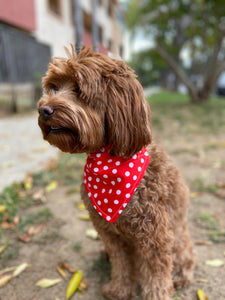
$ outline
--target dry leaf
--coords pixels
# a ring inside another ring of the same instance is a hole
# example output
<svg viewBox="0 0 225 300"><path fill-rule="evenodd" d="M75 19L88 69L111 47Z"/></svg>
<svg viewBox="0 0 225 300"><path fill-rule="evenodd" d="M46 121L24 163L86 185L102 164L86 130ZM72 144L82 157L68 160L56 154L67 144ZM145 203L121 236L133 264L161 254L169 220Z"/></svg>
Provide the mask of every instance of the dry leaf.
<svg viewBox="0 0 225 300"><path fill-rule="evenodd" d="M77 203L77 208L80 210L85 210L86 209L84 204L83 203L79 203L78 205Z"/></svg>
<svg viewBox="0 0 225 300"><path fill-rule="evenodd" d="M11 273L10 275L4 275L4 276L0 278L0 287L2 287L6 285L12 278L13 277Z"/></svg>
<svg viewBox="0 0 225 300"><path fill-rule="evenodd" d="M47 193L48 192L49 192L55 189L56 189L57 185L58 187L58 182L55 180L53 181L47 185L45 189Z"/></svg>
<svg viewBox="0 0 225 300"><path fill-rule="evenodd" d="M8 242L5 243L5 244L0 247L0 254L7 248L8 244Z"/></svg>
<svg viewBox="0 0 225 300"><path fill-rule="evenodd" d="M95 239L98 239L98 232L94 229L87 229L85 233L87 237L97 240Z"/></svg>
<svg viewBox="0 0 225 300"><path fill-rule="evenodd" d="M209 281L206 279L200 278L196 278L195 281L198 282L207 283Z"/></svg>
<svg viewBox="0 0 225 300"><path fill-rule="evenodd" d="M85 290L86 290L88 286L88 282L84 280L82 280L79 286L80 289Z"/></svg>
<svg viewBox="0 0 225 300"><path fill-rule="evenodd" d="M195 241L195 245L208 245L206 246L211 245L212 245L212 242L210 241Z"/></svg>
<svg viewBox="0 0 225 300"><path fill-rule="evenodd" d="M3 229L12 229L16 227L16 224L15 224L11 222L2 222L1 227Z"/></svg>
<svg viewBox="0 0 225 300"><path fill-rule="evenodd" d="M199 192L192 192L190 195L191 198L195 198L199 196L200 195L202 194Z"/></svg>
<svg viewBox="0 0 225 300"><path fill-rule="evenodd" d="M84 220L90 220L90 216L88 214L86 215L79 215L79 217L78 215L79 219Z"/></svg>
<svg viewBox="0 0 225 300"><path fill-rule="evenodd" d="M35 227L36 226L30 226L27 233L29 234L27 235L35 235L39 233L44 227L46 225L42 224Z"/></svg>
<svg viewBox="0 0 225 300"><path fill-rule="evenodd" d="M55 285L62 281L62 279L50 279L44 278L40 280L35 284L38 286L42 288L47 288Z"/></svg>
<svg viewBox="0 0 225 300"><path fill-rule="evenodd" d="M57 268L57 270L61 276L62 276L65 280L67 276L64 268L60 265L58 265Z"/></svg>
<svg viewBox="0 0 225 300"><path fill-rule="evenodd" d="M2 213L6 211L6 206L4 205L0 205L0 213Z"/></svg>
<svg viewBox="0 0 225 300"><path fill-rule="evenodd" d="M44 189L39 189L39 190L35 192L32 196L33 199L36 200L42 200L42 199L44 196L44 191L45 193Z"/></svg>
<svg viewBox="0 0 225 300"><path fill-rule="evenodd" d="M74 293L78 288L82 279L82 272L81 270L77 270L79 271L75 272L70 281L67 288L66 295L66 300L69 300L72 296Z"/></svg>
<svg viewBox="0 0 225 300"><path fill-rule="evenodd" d="M28 174L24 182L24 186L26 190L31 189L31 188L33 184L33 176L30 174Z"/></svg>
<svg viewBox="0 0 225 300"><path fill-rule="evenodd" d="M208 300L208 298L203 290L199 289L198 288L197 295L199 300Z"/></svg>
<svg viewBox="0 0 225 300"><path fill-rule="evenodd" d="M73 267L67 263L65 262L61 262L57 265L60 267L64 269L66 269L71 273L75 273L77 270Z"/></svg>
<svg viewBox="0 0 225 300"><path fill-rule="evenodd" d="M19 216L14 216L13 221L14 224L17 225L18 225L20 220Z"/></svg>
<svg viewBox="0 0 225 300"><path fill-rule="evenodd" d="M223 261L219 259L215 259L213 260L208 260L205 262L207 266L208 265L214 267L219 267L224 265L224 261Z"/></svg>
<svg viewBox="0 0 225 300"><path fill-rule="evenodd" d="M19 240L25 243L28 243L32 240L28 232L26 232L22 235L19 235L18 238Z"/></svg>
<svg viewBox="0 0 225 300"><path fill-rule="evenodd" d="M15 277L22 273L26 268L32 266L26 263L23 263L17 267L13 273L13 277Z"/></svg>

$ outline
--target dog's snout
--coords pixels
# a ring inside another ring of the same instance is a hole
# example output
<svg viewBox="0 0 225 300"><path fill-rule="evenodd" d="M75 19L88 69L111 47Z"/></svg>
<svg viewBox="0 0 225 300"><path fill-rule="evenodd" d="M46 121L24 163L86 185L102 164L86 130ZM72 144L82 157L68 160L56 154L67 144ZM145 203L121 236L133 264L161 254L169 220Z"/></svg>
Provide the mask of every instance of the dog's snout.
<svg viewBox="0 0 225 300"><path fill-rule="evenodd" d="M55 111L53 107L51 106L44 105L44 106L39 107L39 109L38 110L40 115L42 119L47 120L51 118Z"/></svg>

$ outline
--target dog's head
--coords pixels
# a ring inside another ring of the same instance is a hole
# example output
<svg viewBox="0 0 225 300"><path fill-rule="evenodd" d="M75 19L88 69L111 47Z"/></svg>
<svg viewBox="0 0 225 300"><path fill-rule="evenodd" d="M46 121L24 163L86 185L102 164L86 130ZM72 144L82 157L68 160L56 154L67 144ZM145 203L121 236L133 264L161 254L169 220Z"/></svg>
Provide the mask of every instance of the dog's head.
<svg viewBox="0 0 225 300"><path fill-rule="evenodd" d="M150 114L150 110L143 94L143 90L134 73L125 63L94 52L89 48L83 47L78 56L76 56L73 46L71 53L66 49L68 58L53 58L46 75L43 80L44 93L38 104L39 116L39 125L42 131L44 139L56 146L65 152L76 153L83 152L90 153L95 152L105 145L110 145L110 154L114 156L131 156L151 142Z"/></svg>

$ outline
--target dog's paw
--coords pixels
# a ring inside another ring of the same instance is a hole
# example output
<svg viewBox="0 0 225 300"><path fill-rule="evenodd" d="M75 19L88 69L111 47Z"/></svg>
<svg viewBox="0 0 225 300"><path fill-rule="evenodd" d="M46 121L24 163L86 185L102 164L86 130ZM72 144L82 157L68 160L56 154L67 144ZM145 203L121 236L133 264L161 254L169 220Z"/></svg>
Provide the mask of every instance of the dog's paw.
<svg viewBox="0 0 225 300"><path fill-rule="evenodd" d="M110 281L110 282L106 284L102 287L102 294L110 300L131 300L133 299L132 292L130 288L126 286L115 284L114 282Z"/></svg>

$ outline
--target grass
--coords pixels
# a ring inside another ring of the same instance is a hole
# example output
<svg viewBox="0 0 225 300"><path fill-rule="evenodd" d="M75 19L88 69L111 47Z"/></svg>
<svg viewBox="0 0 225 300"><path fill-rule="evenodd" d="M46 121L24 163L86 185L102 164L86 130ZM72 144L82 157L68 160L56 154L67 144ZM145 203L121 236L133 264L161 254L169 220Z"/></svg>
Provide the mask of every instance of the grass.
<svg viewBox="0 0 225 300"><path fill-rule="evenodd" d="M165 91L153 95L148 98L152 113L152 118L153 128L155 127L162 130L172 123L176 122L178 130L183 130L190 133L196 133L200 131L204 133L214 133L221 132L225 130L225 99L215 97L211 98L208 102L199 105L190 103L187 95Z"/></svg>

